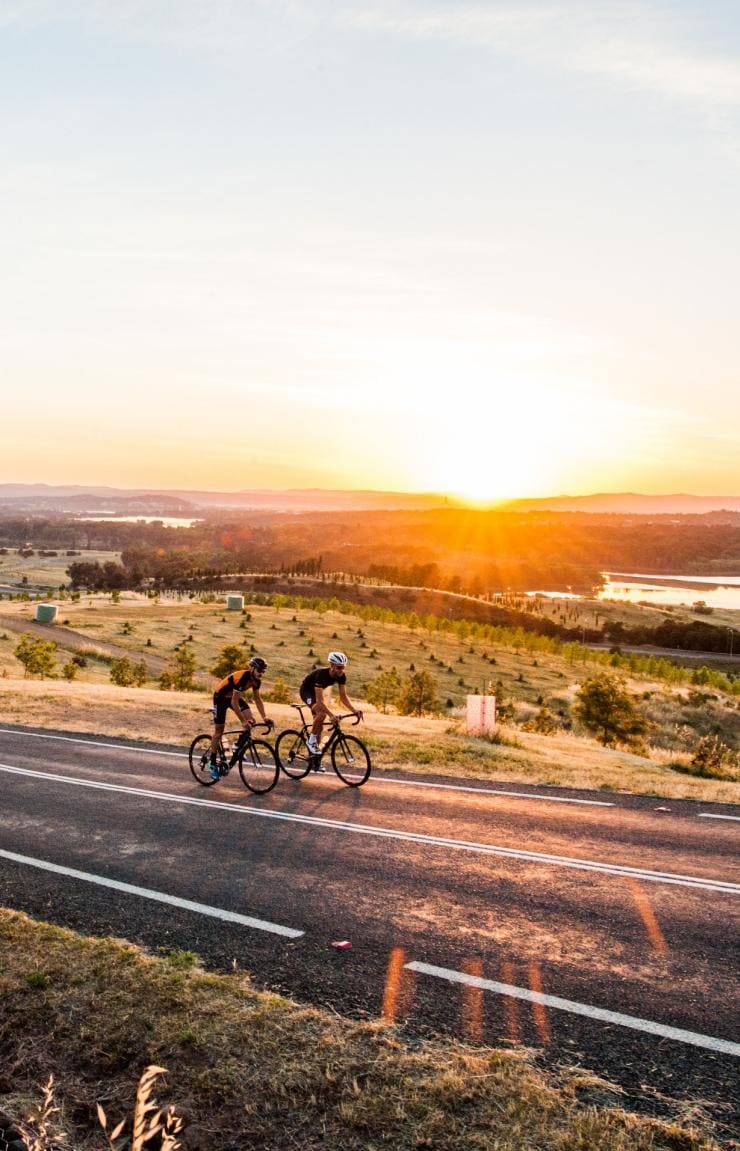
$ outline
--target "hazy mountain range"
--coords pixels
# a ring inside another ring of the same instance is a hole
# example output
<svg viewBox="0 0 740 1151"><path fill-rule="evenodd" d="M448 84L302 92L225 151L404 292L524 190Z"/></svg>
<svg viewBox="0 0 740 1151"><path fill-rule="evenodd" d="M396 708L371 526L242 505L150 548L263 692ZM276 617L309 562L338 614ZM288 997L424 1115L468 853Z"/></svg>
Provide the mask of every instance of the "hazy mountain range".
<svg viewBox="0 0 740 1151"><path fill-rule="evenodd" d="M170 490L128 489L99 486L0 483L0 509L6 513L16 512L42 514L91 514L195 516L200 512L222 509L296 512L317 511L416 510L463 506L461 501L443 494L321 489L251 490L219 492L178 489ZM601 493L583 496L565 496L507 501L490 505L504 511L522 512L537 511L659 515L693 515L721 511L740 512L740 496L700 496L688 494L651 495L634 493Z"/></svg>

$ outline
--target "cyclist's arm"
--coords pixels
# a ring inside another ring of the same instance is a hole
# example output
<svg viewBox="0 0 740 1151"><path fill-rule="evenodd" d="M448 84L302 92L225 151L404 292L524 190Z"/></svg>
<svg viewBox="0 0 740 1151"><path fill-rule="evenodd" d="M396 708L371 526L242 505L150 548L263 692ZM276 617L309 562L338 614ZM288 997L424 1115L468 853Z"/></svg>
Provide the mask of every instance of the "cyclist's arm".
<svg viewBox="0 0 740 1151"><path fill-rule="evenodd" d="M344 685L338 685L338 692L340 700L343 706L344 707L355 715L362 717L362 712L352 704L347 695Z"/></svg>
<svg viewBox="0 0 740 1151"><path fill-rule="evenodd" d="M255 704L262 718L263 722L267 723L268 721L264 706L259 689L255 687L253 689L253 693Z"/></svg>

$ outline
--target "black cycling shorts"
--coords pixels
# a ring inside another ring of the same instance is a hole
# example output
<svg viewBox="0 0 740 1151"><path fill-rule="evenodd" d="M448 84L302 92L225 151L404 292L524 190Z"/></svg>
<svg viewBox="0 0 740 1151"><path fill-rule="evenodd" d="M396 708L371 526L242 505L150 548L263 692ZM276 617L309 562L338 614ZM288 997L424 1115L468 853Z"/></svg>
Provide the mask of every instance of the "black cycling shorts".
<svg viewBox="0 0 740 1151"><path fill-rule="evenodd" d="M315 704L316 700L316 696L308 692L304 693L303 691L300 691L299 694L304 703L311 707Z"/></svg>
<svg viewBox="0 0 740 1151"><path fill-rule="evenodd" d="M217 725L223 725L226 721L226 714L230 704L231 696L231 692L227 693L214 693L213 698L213 707L214 723ZM238 713L245 710L249 711L249 705L244 701L239 701L242 705L237 709Z"/></svg>

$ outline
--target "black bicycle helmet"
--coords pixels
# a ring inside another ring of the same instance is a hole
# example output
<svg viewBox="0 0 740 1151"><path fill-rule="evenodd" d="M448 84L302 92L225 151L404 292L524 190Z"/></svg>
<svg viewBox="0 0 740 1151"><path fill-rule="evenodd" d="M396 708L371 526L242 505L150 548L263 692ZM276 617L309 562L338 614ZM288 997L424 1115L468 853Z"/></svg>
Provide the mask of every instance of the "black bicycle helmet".
<svg viewBox="0 0 740 1151"><path fill-rule="evenodd" d="M251 669L255 671L259 674L263 674L267 668L267 663L262 657L254 656L250 661L249 665Z"/></svg>

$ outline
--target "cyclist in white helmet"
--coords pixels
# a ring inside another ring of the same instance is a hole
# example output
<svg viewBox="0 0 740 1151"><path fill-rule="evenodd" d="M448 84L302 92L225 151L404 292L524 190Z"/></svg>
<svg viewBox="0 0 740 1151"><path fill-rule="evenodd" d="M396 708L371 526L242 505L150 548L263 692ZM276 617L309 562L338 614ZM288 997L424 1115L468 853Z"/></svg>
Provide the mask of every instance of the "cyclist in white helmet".
<svg viewBox="0 0 740 1151"><path fill-rule="evenodd" d="M311 734L308 741L308 747L311 754L318 754L323 725L326 720L333 721L334 717L325 700L325 693L336 684L341 705L348 711L362 718L363 713L352 704L345 691L347 662L347 655L339 651L331 651L327 658L328 666L313 670L305 677L300 686L299 693L302 700L310 707L314 720Z"/></svg>

